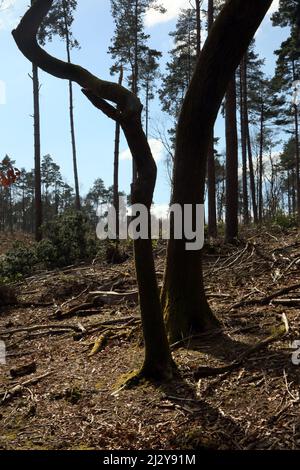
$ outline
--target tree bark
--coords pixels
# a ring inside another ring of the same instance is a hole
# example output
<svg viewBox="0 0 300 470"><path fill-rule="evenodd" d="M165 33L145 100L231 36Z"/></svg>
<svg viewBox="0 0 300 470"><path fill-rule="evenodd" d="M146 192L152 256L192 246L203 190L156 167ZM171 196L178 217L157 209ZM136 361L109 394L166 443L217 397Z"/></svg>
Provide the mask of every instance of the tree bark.
<svg viewBox="0 0 300 470"><path fill-rule="evenodd" d="M74 110L73 87L71 79L69 82L69 115L70 119L71 141L72 149L73 171L74 175L75 197L75 209L80 211L81 207L80 196L79 183L77 161L77 155L76 140L75 131L74 114ZM67 59L68 63L71 63L71 47L70 42L69 31L67 21L67 12L65 2L63 2L65 30L66 48L67 55Z"/></svg>
<svg viewBox="0 0 300 470"><path fill-rule="evenodd" d="M236 107L236 84L235 73L228 86L226 97L226 116L225 120L226 132L226 229L225 238L227 243L232 243L238 238L238 155L238 139L237 130Z"/></svg>
<svg viewBox="0 0 300 470"><path fill-rule="evenodd" d="M208 196L208 233L209 237L216 238L218 233L217 226L216 194L215 162L214 141L214 130L213 128L211 135L209 146L207 168L207 174ZM208 32L210 31L213 25L214 19L214 0L208 0Z"/></svg>
<svg viewBox="0 0 300 470"><path fill-rule="evenodd" d="M200 0L195 0L196 12L196 50L197 56L199 56L201 51L201 9Z"/></svg>
<svg viewBox="0 0 300 470"><path fill-rule="evenodd" d="M294 108L295 130L295 141L296 153L295 151L296 159L296 182L297 202L297 216L298 226L300 223L300 159L299 138L299 129L298 110L298 106L294 104Z"/></svg>
<svg viewBox="0 0 300 470"><path fill-rule="evenodd" d="M257 224L258 222L257 202L256 197L256 190L254 170L252 149L250 131L249 119L248 98L248 87L247 64L247 54L244 61L245 66L243 71L244 93L244 106L246 133L247 144L248 154L249 170L250 182L251 194L252 204L254 223Z"/></svg>
<svg viewBox="0 0 300 470"><path fill-rule="evenodd" d="M259 203L259 223L262 223L263 215L263 161L264 139L264 105L265 104L261 103L260 125L260 139L259 160L259 185L258 183L259 189L258 199Z"/></svg>
<svg viewBox="0 0 300 470"><path fill-rule="evenodd" d="M119 237L119 216L120 212L119 201L119 155L120 139L120 135L121 127L119 122L116 122L115 127L115 136L114 159L114 174L113 178L114 182L113 187L113 202L116 214L116 244L118 247ZM121 86L122 85L123 77L123 68L121 67L118 84Z"/></svg>
<svg viewBox="0 0 300 470"><path fill-rule="evenodd" d="M240 123L241 139L242 161L242 177L243 185L242 183L243 195L243 217L245 225L249 224L249 214L248 191L247 164L247 130L246 123L245 102L246 98L245 87L246 63L245 55L241 61L240 68Z"/></svg>
<svg viewBox="0 0 300 470"><path fill-rule="evenodd" d="M247 49L255 33L273 0L228 0L212 28L198 60L194 74L184 100L178 122L175 151L173 196L172 203L185 204L201 204L204 200L205 177L209 142L216 117L227 87L235 71ZM169 337L178 340L196 331L201 331L216 326L217 322L210 310L205 296L201 264L201 250L193 252L185 250L185 240L178 240L171 238L168 245L166 266L162 299Z"/></svg>
<svg viewBox="0 0 300 470"><path fill-rule="evenodd" d="M38 67L32 63L33 98L34 112L34 167L35 171L34 175L35 197L35 239L38 243L42 238L41 228L43 221L42 201L41 190L41 154L40 131L40 115L39 92L39 84Z"/></svg>

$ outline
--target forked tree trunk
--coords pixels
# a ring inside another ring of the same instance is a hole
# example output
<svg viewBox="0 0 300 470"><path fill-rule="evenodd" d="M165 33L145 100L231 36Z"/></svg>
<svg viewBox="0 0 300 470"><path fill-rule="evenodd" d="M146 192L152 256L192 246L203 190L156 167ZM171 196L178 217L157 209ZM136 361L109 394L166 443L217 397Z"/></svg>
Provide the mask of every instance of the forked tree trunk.
<svg viewBox="0 0 300 470"><path fill-rule="evenodd" d="M236 83L235 74L234 74L228 86L226 97L226 115L225 119L226 133L226 229L225 238L228 243L234 242L238 236L238 154L238 140L237 129L236 106Z"/></svg>
<svg viewBox="0 0 300 470"><path fill-rule="evenodd" d="M201 53L181 110L176 137L174 169L174 182L172 202L182 205L203 203L204 199L205 177L209 142L216 117L227 87L235 71L247 49L257 29L273 0L228 0L213 26ZM205 296L201 262L201 250L192 252L186 250L185 240L177 240L172 237L168 243L167 260L162 298L168 333L171 340L189 336L195 332L201 332L218 324L209 307Z"/></svg>

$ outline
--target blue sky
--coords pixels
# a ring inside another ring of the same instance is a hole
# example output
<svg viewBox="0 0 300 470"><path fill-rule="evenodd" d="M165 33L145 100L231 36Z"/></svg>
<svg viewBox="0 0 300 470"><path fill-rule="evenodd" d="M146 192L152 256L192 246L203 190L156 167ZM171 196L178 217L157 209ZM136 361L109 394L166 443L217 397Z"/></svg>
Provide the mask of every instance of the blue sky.
<svg viewBox="0 0 300 470"><path fill-rule="evenodd" d="M1 127L0 158L7 154L16 161L16 166L30 169L33 165L33 141L32 96L31 65L17 49L10 32L26 9L29 0L5 0L8 7L0 13L0 61L2 65L0 75L0 94L4 83L6 97L5 104L0 104L0 123ZM81 193L85 194L96 178L101 177L107 186L112 184L114 127L114 123L94 108L82 94L78 86L74 84L75 116L80 184ZM72 162L68 107L68 95L67 84L40 71L41 93L41 131L42 155L50 154L61 167L62 173L69 184L73 184ZM79 41L82 49L73 52L73 61L82 65L103 79L111 79L109 72L111 61L107 51L114 27L110 12L110 0L78 0L78 7L73 28L74 35ZM165 17L149 11L146 20L147 30L151 36L151 45L163 52L162 65L167 59L167 53L172 46L171 39L167 34L174 29L179 8L189 6L189 0L162 0L168 10ZM273 52L287 35L286 31L279 28L273 28L268 14L257 34L257 48L262 57L266 57L266 73L272 74L275 61ZM158 161L158 178L154 199L157 204L164 205L169 202L169 183L164 162L162 147L159 142L154 142L154 152ZM120 182L120 189L129 192L131 177L131 163L127 149L126 143L123 139L121 143ZM152 133L151 137L154 141L157 126L168 126L168 120L161 112L157 101L151 104ZM64 43L56 41L46 48L57 57L65 58ZM216 128L216 135L222 137L224 133L223 122L219 118ZM278 2L274 0L272 10L276 8ZM225 147L221 139L220 152Z"/></svg>

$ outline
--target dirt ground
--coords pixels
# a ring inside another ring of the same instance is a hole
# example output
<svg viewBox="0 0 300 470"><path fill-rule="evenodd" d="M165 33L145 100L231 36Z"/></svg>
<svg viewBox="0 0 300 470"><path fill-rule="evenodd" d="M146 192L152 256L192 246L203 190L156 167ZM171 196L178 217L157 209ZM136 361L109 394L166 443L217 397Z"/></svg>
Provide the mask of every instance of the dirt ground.
<svg viewBox="0 0 300 470"><path fill-rule="evenodd" d="M225 246L221 242L205 248L204 264L207 292L211 306L223 325L222 332L191 339L172 349L182 377L167 385L161 386L145 383L136 388L120 391L121 377L141 365L143 355L138 307L135 294L136 284L132 260L118 266L96 264L71 267L63 271L43 272L13 286L18 296L19 305L2 307L0 311L0 339L5 342L7 350L7 365L0 365L0 449L154 449L300 449L300 365L293 364L291 342L300 339L300 233L296 230L285 232L265 229L255 233L248 231L237 246ZM289 333L266 346L249 353L249 349L282 329L282 313L287 317ZM31 374L12 378L10 370L35 362L36 368ZM156 249L157 276L162 280L165 249ZM102 295L102 300L92 303L90 291L111 291L121 295ZM233 363L242 361L225 373L214 373L216 368ZM195 380L195 373L201 367L209 367L199 380ZM279 291L290 286L290 291ZM273 300L267 297L274 292Z"/></svg>

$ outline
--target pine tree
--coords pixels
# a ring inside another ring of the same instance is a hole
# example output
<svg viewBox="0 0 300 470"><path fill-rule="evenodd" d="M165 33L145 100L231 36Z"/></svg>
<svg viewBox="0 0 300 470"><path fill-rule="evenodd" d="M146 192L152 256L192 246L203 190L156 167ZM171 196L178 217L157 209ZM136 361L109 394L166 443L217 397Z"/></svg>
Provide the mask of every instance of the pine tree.
<svg viewBox="0 0 300 470"><path fill-rule="evenodd" d="M228 243L232 243L238 238L238 193L239 189L238 180L238 145L237 122L236 109L237 111L236 82L236 76L234 74L229 84L226 95L225 102L225 116L226 138L226 229L225 238Z"/></svg>
<svg viewBox="0 0 300 470"><path fill-rule="evenodd" d="M43 46L47 40L51 41L54 36L58 36L65 42L67 58L68 63L71 63L71 50L74 48L79 48L79 43L73 36L71 29L74 19L74 13L77 7L77 0L57 0L53 4L48 14L43 23L42 27L39 31L39 41ZM75 190L75 208L79 211L81 206L77 162L77 154L75 128L74 115L74 107L73 86L71 81L69 81L69 112L71 136L73 167Z"/></svg>
<svg viewBox="0 0 300 470"><path fill-rule="evenodd" d="M275 81L277 88L286 91L291 91L293 82L300 79L300 74L300 3L292 0L281 0L278 11L271 17L275 26L290 27L290 34L287 40L282 43L280 49L275 52L278 57L275 75ZM294 132L295 154L296 176L297 210L298 222L300 225L300 159L299 136L299 112L298 105L296 102L292 104L294 117Z"/></svg>
<svg viewBox="0 0 300 470"><path fill-rule="evenodd" d="M112 14L115 24L115 33L108 51L114 61L111 71L112 74L119 73L121 66L127 78L127 82L129 87L133 93L140 97L142 87L145 91L146 105L146 129L148 133L149 111L149 102L153 97L152 88L154 82L157 77L158 61L160 52L148 48L149 35L145 33L144 18L146 13L149 8L163 9L157 5L156 0L111 0L111 8ZM133 160L133 184L136 182L137 175L135 162Z"/></svg>

